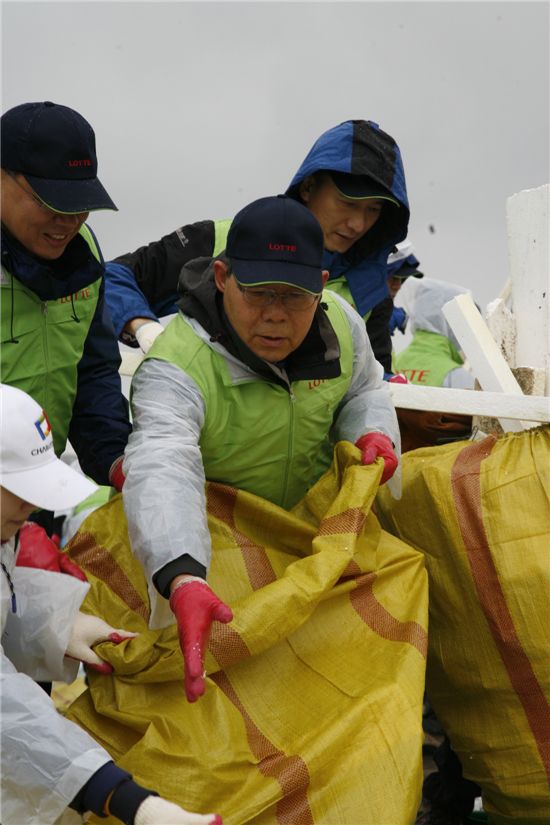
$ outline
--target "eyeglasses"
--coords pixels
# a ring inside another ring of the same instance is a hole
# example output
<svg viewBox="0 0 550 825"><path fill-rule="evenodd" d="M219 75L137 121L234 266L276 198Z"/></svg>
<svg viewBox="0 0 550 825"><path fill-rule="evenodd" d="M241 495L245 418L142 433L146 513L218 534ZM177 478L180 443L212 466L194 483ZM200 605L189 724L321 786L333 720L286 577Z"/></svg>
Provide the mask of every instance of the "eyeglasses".
<svg viewBox="0 0 550 825"><path fill-rule="evenodd" d="M75 215L79 216L88 214L86 212L76 213L61 213L51 208L39 198L39 196L31 189L27 189L17 178L13 172L7 172L8 175L25 194L46 214L50 216L66 215L71 217Z"/></svg>
<svg viewBox="0 0 550 825"><path fill-rule="evenodd" d="M37 205L45 212L51 214L58 214L52 210L36 195L32 189L28 189L17 179L16 175L12 172L7 172L8 175L21 190Z"/></svg>
<svg viewBox="0 0 550 825"><path fill-rule="evenodd" d="M280 292L270 289L243 287L236 279L237 285L242 294L245 301L250 305L259 308L268 307L279 300L288 311L303 311L312 307L319 299L321 294L315 294L300 290L293 290L284 292Z"/></svg>

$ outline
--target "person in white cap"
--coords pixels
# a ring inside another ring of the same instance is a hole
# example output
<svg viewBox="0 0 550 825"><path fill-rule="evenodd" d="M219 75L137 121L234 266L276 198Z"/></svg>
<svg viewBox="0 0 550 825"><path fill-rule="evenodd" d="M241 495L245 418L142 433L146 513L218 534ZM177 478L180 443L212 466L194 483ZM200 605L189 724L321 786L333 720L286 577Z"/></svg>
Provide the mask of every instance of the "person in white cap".
<svg viewBox="0 0 550 825"><path fill-rule="evenodd" d="M107 752L75 724L58 714L52 700L32 679L74 680L80 661L105 673L113 669L91 649L99 642L109 640L116 644L132 638L137 634L110 627L106 622L79 610L90 585L68 574L16 566L18 531L36 507L54 510L74 506L93 491L96 485L56 457L48 418L42 409L27 393L3 383L0 387L1 444L0 449L1 605L2 639L0 666L2 744L1 763L1 821L6 825L52 825L68 806L82 815L89 810L100 816L109 814L130 825L222 825L219 816L192 814L136 783L130 774L116 766Z"/></svg>
<svg viewBox="0 0 550 825"><path fill-rule="evenodd" d="M406 382L403 376L395 375L391 367L392 353L392 336L397 328L404 334L407 317L402 307L394 306L394 299L402 286L409 276L423 278L423 273L418 270L419 262L412 244L406 240L394 246L394 251L387 257L387 285L389 294L380 302L366 322L367 332L377 358L384 367L384 379L393 382L401 383Z"/></svg>

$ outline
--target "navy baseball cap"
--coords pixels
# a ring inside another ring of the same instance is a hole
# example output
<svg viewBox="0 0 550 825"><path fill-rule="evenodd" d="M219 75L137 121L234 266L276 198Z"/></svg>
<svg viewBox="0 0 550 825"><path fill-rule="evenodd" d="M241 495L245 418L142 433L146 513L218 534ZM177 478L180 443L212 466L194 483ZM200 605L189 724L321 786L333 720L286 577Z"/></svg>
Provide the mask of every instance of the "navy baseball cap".
<svg viewBox="0 0 550 825"><path fill-rule="evenodd" d="M358 175L328 170L328 172L338 190L346 197L353 199L364 199L369 198L386 200L399 207L400 203L391 193L371 178L364 175Z"/></svg>
<svg viewBox="0 0 550 825"><path fill-rule="evenodd" d="M298 201L284 195L260 198L245 207L234 217L228 235L225 253L231 261L232 270L240 284L248 286L272 283L283 283L316 294L323 292L322 263L324 243L322 229L312 212Z"/></svg>
<svg viewBox="0 0 550 825"><path fill-rule="evenodd" d="M0 119L1 135L1 164L3 169L22 174L39 198L51 209L63 213L75 213L103 209L118 210L97 177L97 161L94 131L88 122L76 111L65 106L46 101L21 104L5 112Z"/></svg>
<svg viewBox="0 0 550 825"><path fill-rule="evenodd" d="M410 256L410 260L404 262L393 271L388 266L388 277L393 277L403 279L403 280L411 276L418 278L423 278L425 274L418 269L419 262L414 260L414 256Z"/></svg>
<svg viewBox="0 0 550 825"><path fill-rule="evenodd" d="M405 279L411 276L418 278L424 278L424 273L419 270L420 262L416 256L414 248L410 241L406 240L396 245L395 250L388 256L387 263L387 277L395 277Z"/></svg>

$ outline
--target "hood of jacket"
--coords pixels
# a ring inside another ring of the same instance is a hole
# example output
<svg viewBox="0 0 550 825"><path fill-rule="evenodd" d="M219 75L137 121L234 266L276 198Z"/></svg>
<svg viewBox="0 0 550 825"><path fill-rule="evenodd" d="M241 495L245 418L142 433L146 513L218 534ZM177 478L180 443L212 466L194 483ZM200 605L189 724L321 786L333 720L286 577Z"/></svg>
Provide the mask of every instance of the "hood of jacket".
<svg viewBox="0 0 550 825"><path fill-rule="evenodd" d="M399 148L393 138L382 130L376 122L362 120L348 120L328 130L317 139L291 181L286 193L300 201L299 185L309 175L321 170L368 176L393 195L400 204L399 208L386 204L377 223L344 254L325 250L324 265L330 272L330 279L345 276L358 310L362 315L381 301L388 294L386 264L388 256L399 242L406 238L410 216L403 165Z"/></svg>
<svg viewBox="0 0 550 825"><path fill-rule="evenodd" d="M178 291L181 297L176 306L187 316L195 319L210 336L211 341L220 343L228 352L267 380L287 387L293 381L320 378L333 378L340 375L340 348L336 334L321 303L317 307L311 327L302 344L280 364L272 364L257 356L237 335L224 311L222 294L215 285L213 259L204 257L192 260L183 267L179 276Z"/></svg>
<svg viewBox="0 0 550 825"><path fill-rule="evenodd" d="M53 300L73 294L91 284L104 274L104 266L95 257L83 237L79 234L69 243L61 256L57 260L49 261L34 256L2 226L1 239L2 266L27 288L36 294L42 301Z"/></svg>
<svg viewBox="0 0 550 825"><path fill-rule="evenodd" d="M449 339L455 348L460 351L461 347L443 313L443 306L455 297L462 294L472 294L470 290L455 284L425 277L417 286L410 304L410 330L413 334L418 330L439 334Z"/></svg>

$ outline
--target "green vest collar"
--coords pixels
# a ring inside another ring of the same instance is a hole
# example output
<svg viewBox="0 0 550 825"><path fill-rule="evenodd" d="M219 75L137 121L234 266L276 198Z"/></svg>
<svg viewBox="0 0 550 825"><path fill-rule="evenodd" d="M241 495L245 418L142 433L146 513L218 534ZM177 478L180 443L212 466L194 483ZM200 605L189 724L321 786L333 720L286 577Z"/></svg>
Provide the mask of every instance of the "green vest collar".
<svg viewBox="0 0 550 825"><path fill-rule="evenodd" d="M99 254L91 231L84 224L79 233L68 245L62 256L53 262L37 258L28 252L6 229L2 227L2 266L43 301L55 300L76 293L89 286L102 277L104 270L102 263L98 260Z"/></svg>

